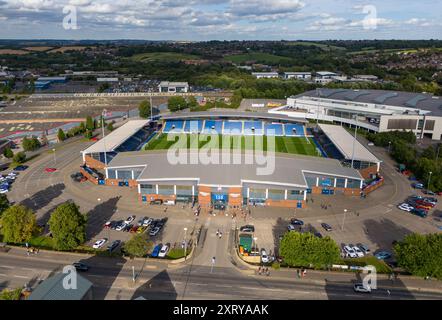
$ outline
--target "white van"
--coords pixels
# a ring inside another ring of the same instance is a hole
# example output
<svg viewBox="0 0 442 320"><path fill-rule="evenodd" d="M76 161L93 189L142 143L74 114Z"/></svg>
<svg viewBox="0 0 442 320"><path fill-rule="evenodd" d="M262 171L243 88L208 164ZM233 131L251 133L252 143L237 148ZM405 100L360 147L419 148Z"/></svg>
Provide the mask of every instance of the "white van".
<svg viewBox="0 0 442 320"><path fill-rule="evenodd" d="M168 205L171 206L176 204L175 201L176 200L166 200L164 203L164 205Z"/></svg>

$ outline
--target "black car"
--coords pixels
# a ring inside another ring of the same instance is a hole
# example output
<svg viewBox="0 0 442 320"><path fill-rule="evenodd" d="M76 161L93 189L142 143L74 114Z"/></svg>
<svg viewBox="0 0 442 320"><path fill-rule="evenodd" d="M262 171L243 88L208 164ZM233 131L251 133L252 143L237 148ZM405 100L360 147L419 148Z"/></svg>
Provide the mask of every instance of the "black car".
<svg viewBox="0 0 442 320"><path fill-rule="evenodd" d="M121 243L121 240L116 240L112 242L107 248L109 252L111 252L115 250Z"/></svg>
<svg viewBox="0 0 442 320"><path fill-rule="evenodd" d="M17 171L24 171L29 167L26 165L20 165L16 167L12 170Z"/></svg>
<svg viewBox="0 0 442 320"><path fill-rule="evenodd" d="M319 238L323 238L322 234L319 232L315 232L314 235L315 236Z"/></svg>
<svg viewBox="0 0 442 320"><path fill-rule="evenodd" d="M150 205L161 205L163 204L163 200L159 199L155 199L157 200L150 201Z"/></svg>
<svg viewBox="0 0 442 320"><path fill-rule="evenodd" d="M304 222L301 220L294 218L292 219L291 220L291 224L294 225L302 225L300 226L304 225Z"/></svg>
<svg viewBox="0 0 442 320"><path fill-rule="evenodd" d="M89 266L81 262L76 262L72 264L78 272L79 271L85 272L89 270Z"/></svg>
<svg viewBox="0 0 442 320"><path fill-rule="evenodd" d="M112 221L110 225L110 229L114 230L119 226L123 224L125 222L122 220L118 220L120 221Z"/></svg>
<svg viewBox="0 0 442 320"><path fill-rule="evenodd" d="M245 225L244 227L243 225L240 229L241 232L255 232L255 229L253 225Z"/></svg>
<svg viewBox="0 0 442 320"><path fill-rule="evenodd" d="M327 231L331 231L333 230L331 226L329 224L325 223L321 223L321 226Z"/></svg>
<svg viewBox="0 0 442 320"><path fill-rule="evenodd" d="M125 232L129 232L133 226L132 224L129 224L125 226L122 231Z"/></svg>

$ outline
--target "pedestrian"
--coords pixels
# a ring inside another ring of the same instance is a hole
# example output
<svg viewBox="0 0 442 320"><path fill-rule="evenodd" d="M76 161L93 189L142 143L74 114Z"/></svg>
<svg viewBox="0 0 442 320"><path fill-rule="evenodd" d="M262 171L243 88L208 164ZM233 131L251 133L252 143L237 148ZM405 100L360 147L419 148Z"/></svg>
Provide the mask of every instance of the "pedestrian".
<svg viewBox="0 0 442 320"><path fill-rule="evenodd" d="M261 275L261 265L258 270L258 274Z"/></svg>
<svg viewBox="0 0 442 320"><path fill-rule="evenodd" d="M219 236L219 228L216 232L216 236Z"/></svg>
<svg viewBox="0 0 442 320"><path fill-rule="evenodd" d="M297 277L300 278L300 271L301 270L297 269Z"/></svg>
<svg viewBox="0 0 442 320"><path fill-rule="evenodd" d="M219 237L221 240L222 236L222 232L219 233Z"/></svg>
<svg viewBox="0 0 442 320"><path fill-rule="evenodd" d="M387 289L387 292L388 296L391 296L391 294L390 290Z"/></svg>

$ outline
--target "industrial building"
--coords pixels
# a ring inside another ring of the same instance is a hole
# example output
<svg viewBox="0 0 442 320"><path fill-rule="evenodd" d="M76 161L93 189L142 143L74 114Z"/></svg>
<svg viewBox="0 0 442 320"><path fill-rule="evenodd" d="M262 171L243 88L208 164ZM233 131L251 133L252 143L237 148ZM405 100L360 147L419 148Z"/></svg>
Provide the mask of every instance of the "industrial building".
<svg viewBox="0 0 442 320"><path fill-rule="evenodd" d="M270 78L278 78L279 76L278 72L254 72L251 74L257 78L257 79Z"/></svg>
<svg viewBox="0 0 442 320"><path fill-rule="evenodd" d="M189 84L186 82L174 82L162 81L158 86L159 92L172 93L185 93L189 92Z"/></svg>
<svg viewBox="0 0 442 320"><path fill-rule="evenodd" d="M306 80L311 80L312 76L311 72L285 72L284 75L284 79L289 79Z"/></svg>

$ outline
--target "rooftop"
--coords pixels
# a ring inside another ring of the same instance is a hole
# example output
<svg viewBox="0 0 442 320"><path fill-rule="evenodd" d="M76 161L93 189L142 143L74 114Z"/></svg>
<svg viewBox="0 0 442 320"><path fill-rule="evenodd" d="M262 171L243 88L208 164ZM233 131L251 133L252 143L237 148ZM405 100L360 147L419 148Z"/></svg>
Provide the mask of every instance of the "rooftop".
<svg viewBox="0 0 442 320"><path fill-rule="evenodd" d="M239 111L227 110L226 109L214 111L214 110L198 112L189 112L175 113L161 116L163 120L191 119L206 118L220 118L218 119L227 118L255 119L275 121L300 122L309 122L305 120L295 119L286 115L281 115L264 112L243 112Z"/></svg>
<svg viewBox="0 0 442 320"><path fill-rule="evenodd" d="M105 137L83 151L84 154L96 153L105 152L109 152L113 151L121 145L128 139L134 135L138 131L142 128L149 123L149 120L133 120L129 121L120 127L109 134Z"/></svg>
<svg viewBox="0 0 442 320"><path fill-rule="evenodd" d="M212 152L211 159L218 159L220 163L227 155L233 163L233 154L241 158L240 164L209 164L205 165L201 163L195 164L181 164L176 165L169 162L167 151L157 151L153 152L134 152L120 153L109 163L109 168L120 167L146 166L137 180L141 182L178 181L183 184L191 182L204 185L219 186L239 186L243 183L259 183L259 184L306 188L307 184L303 172L311 172L362 180L359 171L342 166L338 160L296 155L276 154L274 170L270 175L259 175L259 168L265 168L267 165L246 164L244 153L234 153ZM189 157L198 156L198 151L189 150Z"/></svg>
<svg viewBox="0 0 442 320"><path fill-rule="evenodd" d="M48 278L41 283L36 288L31 294L28 299L31 300L82 300L86 294L91 288L93 284L88 280L81 276L77 274L77 289L72 289L68 290L64 289L63 284L63 279L67 275L63 273L59 273L49 278Z"/></svg>
<svg viewBox="0 0 442 320"><path fill-rule="evenodd" d="M323 124L319 124L320 128L333 143L342 154L347 160L351 160L353 155L353 142L354 144L354 159L356 160L369 162L374 163L379 163L380 161L366 148L358 141L354 141L354 137L344 128L340 126L334 125Z"/></svg>
<svg viewBox="0 0 442 320"><path fill-rule="evenodd" d="M188 82L175 82L164 81L160 82L159 86L188 86Z"/></svg>
<svg viewBox="0 0 442 320"><path fill-rule="evenodd" d="M295 98L308 97L314 97L330 99L365 103L378 104L407 108L415 108L426 111L430 111L433 116L442 116L442 97L432 95L425 93L418 93L397 91L377 90L366 90L338 89L322 89L309 91L299 95Z"/></svg>

